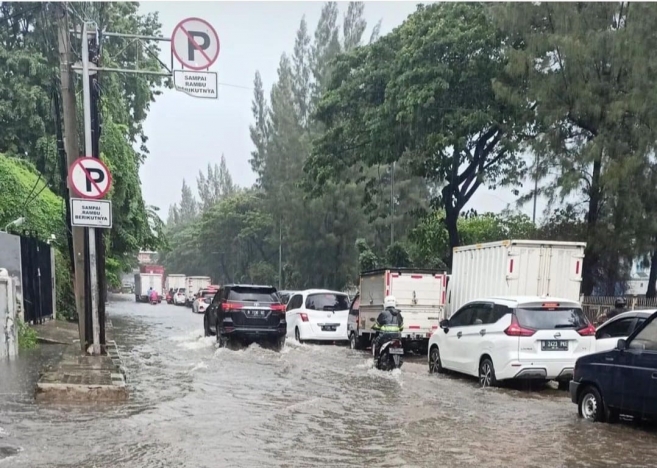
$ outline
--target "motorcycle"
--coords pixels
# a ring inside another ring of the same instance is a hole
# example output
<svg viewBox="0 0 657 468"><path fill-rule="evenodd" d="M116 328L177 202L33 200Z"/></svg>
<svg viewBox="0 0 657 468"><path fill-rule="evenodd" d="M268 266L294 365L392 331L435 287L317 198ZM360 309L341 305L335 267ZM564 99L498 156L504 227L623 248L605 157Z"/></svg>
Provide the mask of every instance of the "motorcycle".
<svg viewBox="0 0 657 468"><path fill-rule="evenodd" d="M378 370L389 371L402 368L404 351L401 339L396 338L386 342L382 345L378 356L375 360L375 365Z"/></svg>

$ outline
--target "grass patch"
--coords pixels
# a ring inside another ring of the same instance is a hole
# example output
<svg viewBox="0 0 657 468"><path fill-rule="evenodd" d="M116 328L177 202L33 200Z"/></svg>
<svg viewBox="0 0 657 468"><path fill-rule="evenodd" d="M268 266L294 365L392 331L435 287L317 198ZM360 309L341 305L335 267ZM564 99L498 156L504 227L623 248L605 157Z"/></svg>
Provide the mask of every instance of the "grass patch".
<svg viewBox="0 0 657 468"><path fill-rule="evenodd" d="M20 349L34 349L37 345L37 332L31 327L22 320L23 319L17 318L18 328L18 341Z"/></svg>

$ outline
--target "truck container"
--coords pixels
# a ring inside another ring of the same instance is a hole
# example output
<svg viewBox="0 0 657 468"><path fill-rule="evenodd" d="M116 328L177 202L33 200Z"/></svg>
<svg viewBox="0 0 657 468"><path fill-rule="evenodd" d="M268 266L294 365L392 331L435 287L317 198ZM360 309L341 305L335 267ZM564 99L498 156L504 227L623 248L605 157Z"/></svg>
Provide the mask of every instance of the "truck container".
<svg viewBox="0 0 657 468"><path fill-rule="evenodd" d="M160 274L162 279L162 283L161 288L164 289L165 285L164 280L165 282L165 270L163 266L159 265L148 264L144 264L139 266L140 273L153 273Z"/></svg>
<svg viewBox="0 0 657 468"><path fill-rule="evenodd" d="M391 295L396 298L397 308L401 311L404 322L404 329L402 333L402 340L406 348L425 351L432 331L438 328L440 320L444 317L444 308L446 296L447 278L446 272L438 270L400 268L375 270L362 273L360 279L359 309L357 315L351 311L347 327L350 340L353 332L359 347L366 347L376 333L371 329L383 309L385 296Z"/></svg>
<svg viewBox="0 0 657 468"><path fill-rule="evenodd" d="M163 282L161 273L137 273L134 277L134 293L136 302L148 302L149 299L148 294L149 289L152 288L158 293L158 302L161 302L163 294L162 286Z"/></svg>
<svg viewBox="0 0 657 468"><path fill-rule="evenodd" d="M200 289L205 288L211 285L211 278L208 276L187 276L186 279L185 291L187 299L186 304L190 308L194 300L194 296Z"/></svg>
<svg viewBox="0 0 657 468"><path fill-rule="evenodd" d="M517 240L507 240L496 242L457 247L453 249L452 271L448 283L446 309L448 316L455 312L466 303L479 298L495 296L548 296L568 299L579 302L583 260L586 243L576 242Z"/></svg>
<svg viewBox="0 0 657 468"><path fill-rule="evenodd" d="M172 289L175 291L179 288L186 288L186 276L182 274L171 274L166 276L165 283L165 293Z"/></svg>

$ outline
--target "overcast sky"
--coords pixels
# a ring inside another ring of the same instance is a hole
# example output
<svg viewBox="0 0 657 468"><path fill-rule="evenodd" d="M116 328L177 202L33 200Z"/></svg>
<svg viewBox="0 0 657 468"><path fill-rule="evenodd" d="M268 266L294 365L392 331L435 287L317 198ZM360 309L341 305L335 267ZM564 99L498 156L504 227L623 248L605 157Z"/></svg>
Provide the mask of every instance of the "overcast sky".
<svg viewBox="0 0 657 468"><path fill-rule="evenodd" d="M179 2L142 2L141 12L159 12L163 35L169 38L178 21L190 17L198 17L206 20L214 27L220 37L221 51L211 70L217 72L220 85L217 100L195 98L168 88L152 105L144 126L150 154L141 170L141 177L146 203L161 207L162 218L166 218L168 206L179 201L183 177L196 192L196 180L199 170L205 170L208 163L218 163L222 152L235 182L242 187L249 186L256 180L248 162L252 148L248 127L253 121L251 112L252 86L256 70L260 70L267 94L276 79L276 71L282 52L291 53L300 20L305 15L312 36L322 8L323 2ZM366 2L365 15L368 26L363 38L368 38L372 27L382 19L381 35L386 34L403 22L406 17L415 10L416 1ZM483 189L477 192L466 209L474 208L481 212L502 210L516 199L509 190L501 189L494 191ZM170 62L169 43L163 43L161 57L166 63ZM348 3L339 2L341 17L346 11ZM532 207L529 203L521 210L531 216ZM545 204L539 202L539 212Z"/></svg>

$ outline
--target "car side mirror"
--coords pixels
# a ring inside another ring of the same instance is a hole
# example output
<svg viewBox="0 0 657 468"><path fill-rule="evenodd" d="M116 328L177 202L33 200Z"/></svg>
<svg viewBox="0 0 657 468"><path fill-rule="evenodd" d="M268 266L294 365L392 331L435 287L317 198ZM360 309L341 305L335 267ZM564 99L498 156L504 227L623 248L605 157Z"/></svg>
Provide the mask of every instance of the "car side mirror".
<svg viewBox="0 0 657 468"><path fill-rule="evenodd" d="M445 333L448 333L449 329L449 321L448 319L444 319L439 322L439 324L440 328L444 330Z"/></svg>
<svg viewBox="0 0 657 468"><path fill-rule="evenodd" d="M624 339L619 339L616 346L616 349L620 351L623 351L627 349L627 341Z"/></svg>

